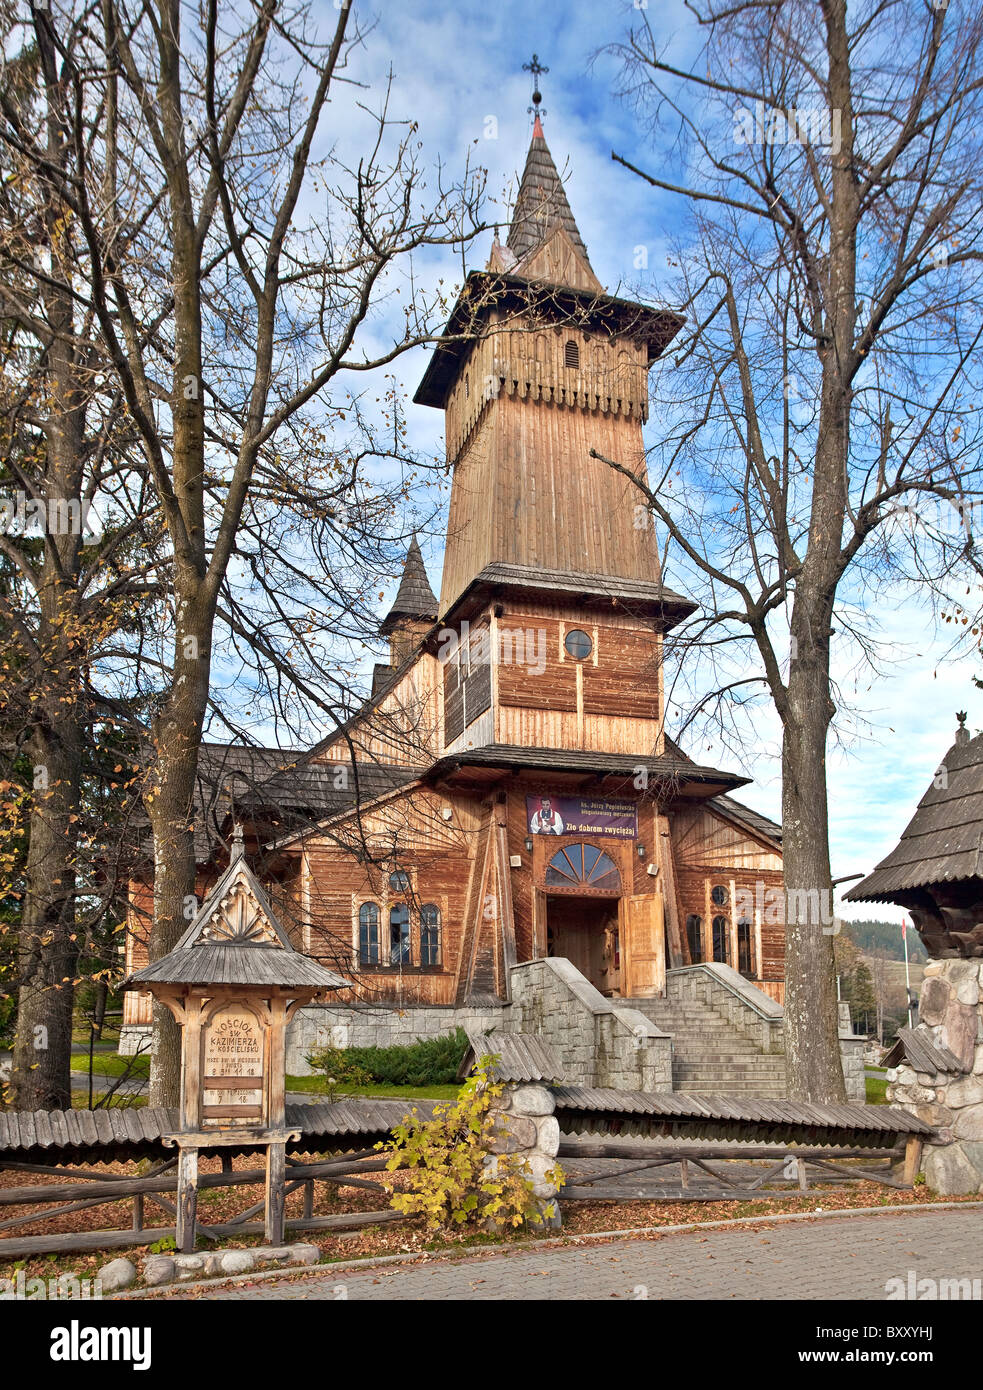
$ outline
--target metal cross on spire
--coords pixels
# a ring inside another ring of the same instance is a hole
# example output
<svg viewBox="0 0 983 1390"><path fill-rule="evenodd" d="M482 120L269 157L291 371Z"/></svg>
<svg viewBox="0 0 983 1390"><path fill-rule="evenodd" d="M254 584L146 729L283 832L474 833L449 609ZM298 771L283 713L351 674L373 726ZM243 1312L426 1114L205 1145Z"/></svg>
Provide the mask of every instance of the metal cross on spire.
<svg viewBox="0 0 983 1390"><path fill-rule="evenodd" d="M539 76L549 72L549 68L540 64L536 53L534 53L531 62L523 64L523 70L532 73L534 85L532 97L532 104L528 109L528 114L534 114L538 117L546 115L546 110L541 110L542 94L539 88Z"/></svg>

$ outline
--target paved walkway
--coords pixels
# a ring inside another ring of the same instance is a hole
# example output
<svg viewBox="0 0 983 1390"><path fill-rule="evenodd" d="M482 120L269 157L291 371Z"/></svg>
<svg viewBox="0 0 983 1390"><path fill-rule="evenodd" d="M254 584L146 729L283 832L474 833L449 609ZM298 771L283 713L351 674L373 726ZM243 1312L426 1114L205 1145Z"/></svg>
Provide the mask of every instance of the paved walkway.
<svg viewBox="0 0 983 1390"><path fill-rule="evenodd" d="M209 1290L206 1297L224 1299L514 1300L677 1299L885 1300L888 1279L908 1280L909 1269L919 1278L978 1279L983 1275L983 1208L784 1223L765 1229L718 1229L651 1238L638 1238L455 1260L439 1259L422 1265L380 1266L360 1272L317 1273L303 1279L268 1281Z"/></svg>

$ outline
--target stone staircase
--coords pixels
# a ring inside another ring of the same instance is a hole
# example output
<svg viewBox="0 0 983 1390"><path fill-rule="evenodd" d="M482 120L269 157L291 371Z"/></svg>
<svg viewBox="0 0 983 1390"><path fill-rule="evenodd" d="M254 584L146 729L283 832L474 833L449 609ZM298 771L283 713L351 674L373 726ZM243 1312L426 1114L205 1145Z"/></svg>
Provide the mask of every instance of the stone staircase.
<svg viewBox="0 0 983 1390"><path fill-rule="evenodd" d="M728 966L713 964L668 971L666 998L633 998L626 1001L673 1038L673 1090L694 1094L743 1096L761 1099L784 1099L786 1094L782 1009Z"/></svg>

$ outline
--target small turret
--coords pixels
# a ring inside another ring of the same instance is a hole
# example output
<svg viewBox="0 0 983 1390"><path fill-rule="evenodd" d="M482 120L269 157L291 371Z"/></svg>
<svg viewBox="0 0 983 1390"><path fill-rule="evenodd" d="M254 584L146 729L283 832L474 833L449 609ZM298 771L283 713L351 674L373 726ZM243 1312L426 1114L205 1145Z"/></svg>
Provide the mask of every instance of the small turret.
<svg viewBox="0 0 983 1390"><path fill-rule="evenodd" d="M437 600L430 585L418 540L414 533L408 550L402 577L394 602L379 626L379 634L390 638L390 665L394 670L410 655L437 617Z"/></svg>

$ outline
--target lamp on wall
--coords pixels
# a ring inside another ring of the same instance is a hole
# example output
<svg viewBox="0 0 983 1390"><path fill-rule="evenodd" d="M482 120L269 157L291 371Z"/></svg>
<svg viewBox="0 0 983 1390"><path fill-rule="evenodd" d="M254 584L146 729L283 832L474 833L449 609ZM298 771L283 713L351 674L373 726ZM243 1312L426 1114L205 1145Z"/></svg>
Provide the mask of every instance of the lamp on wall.
<svg viewBox="0 0 983 1390"><path fill-rule="evenodd" d="M533 840L531 836L527 836L524 842L527 852L532 853L533 849Z"/></svg>
<svg viewBox="0 0 983 1390"><path fill-rule="evenodd" d="M637 854L640 859L644 859L646 855L646 851L644 843L639 842L637 845Z"/></svg>

